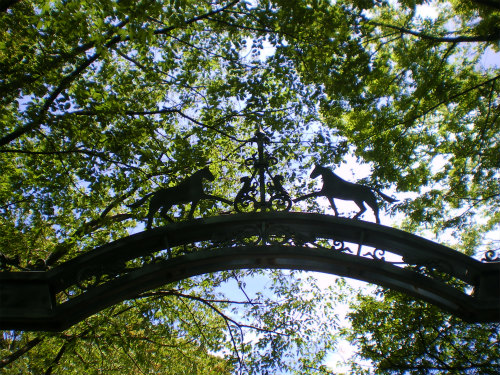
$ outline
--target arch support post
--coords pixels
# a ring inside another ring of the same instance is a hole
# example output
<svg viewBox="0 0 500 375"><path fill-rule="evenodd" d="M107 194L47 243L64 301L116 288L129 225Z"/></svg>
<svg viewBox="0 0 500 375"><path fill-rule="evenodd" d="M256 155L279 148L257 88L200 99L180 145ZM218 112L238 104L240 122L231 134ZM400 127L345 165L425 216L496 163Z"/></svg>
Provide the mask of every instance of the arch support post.
<svg viewBox="0 0 500 375"><path fill-rule="evenodd" d="M483 270L480 275L478 286L478 292L475 293L479 300L492 303L498 302L500 299L500 263L493 263L489 264L483 264ZM500 315L498 316L499 320L500 320Z"/></svg>
<svg viewBox="0 0 500 375"><path fill-rule="evenodd" d="M56 303L48 280L45 272L21 272L19 273L0 273L0 329L10 329L29 330L38 327L44 327L46 322L51 321L55 316Z"/></svg>

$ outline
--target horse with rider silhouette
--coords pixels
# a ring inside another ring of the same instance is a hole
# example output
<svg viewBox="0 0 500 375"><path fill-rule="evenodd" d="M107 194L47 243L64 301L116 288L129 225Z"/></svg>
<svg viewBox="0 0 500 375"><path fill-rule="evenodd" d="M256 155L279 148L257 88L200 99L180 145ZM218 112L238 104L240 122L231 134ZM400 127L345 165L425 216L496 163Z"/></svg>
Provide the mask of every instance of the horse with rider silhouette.
<svg viewBox="0 0 500 375"><path fill-rule="evenodd" d="M310 175L311 178L315 178L321 175L323 180L323 187L318 191L307 194L295 199L294 202L301 201L311 197L317 197L322 196L327 197L334 211L336 216L340 216L334 201L334 198L353 201L358 206L360 210L352 219L356 219L366 211L365 203L373 210L377 224L380 223L378 203L374 191L382 198L388 202L393 203L397 200L384 194L378 189L367 186L346 181L341 178L328 168L320 165L316 164Z"/></svg>

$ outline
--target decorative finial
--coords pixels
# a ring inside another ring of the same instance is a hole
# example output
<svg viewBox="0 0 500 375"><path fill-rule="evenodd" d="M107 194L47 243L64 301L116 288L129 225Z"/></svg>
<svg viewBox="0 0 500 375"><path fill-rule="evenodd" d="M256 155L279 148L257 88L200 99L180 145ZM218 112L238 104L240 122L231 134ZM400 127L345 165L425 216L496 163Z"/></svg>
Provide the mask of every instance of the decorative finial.
<svg viewBox="0 0 500 375"><path fill-rule="evenodd" d="M289 211L293 202L282 185L283 177L279 175L273 176L268 168L278 163L276 158L272 156L264 149L265 145L270 143L270 139L259 127L254 136L248 141L257 144L257 153L244 161L246 165L253 168L252 176L245 176L240 179L243 184L234 201L234 207L237 212L276 211ZM267 176L270 180L266 181ZM267 198L268 193L271 196Z"/></svg>

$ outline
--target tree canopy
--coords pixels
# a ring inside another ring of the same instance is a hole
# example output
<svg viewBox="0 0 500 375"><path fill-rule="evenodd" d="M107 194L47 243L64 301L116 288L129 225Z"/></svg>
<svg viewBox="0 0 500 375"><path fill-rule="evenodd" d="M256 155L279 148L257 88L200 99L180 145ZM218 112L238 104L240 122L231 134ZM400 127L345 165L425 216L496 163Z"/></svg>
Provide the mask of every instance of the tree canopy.
<svg viewBox="0 0 500 375"><path fill-rule="evenodd" d="M360 182L379 188L392 188L403 198L388 211L401 219L398 225L407 230L452 234L455 248L479 259L488 251L498 249L498 239L493 237L500 220L500 75L498 63L485 63L485 58L498 51L500 43L500 5L491 0L369 0L141 1L12 0L0 2L0 209L0 267L9 271L49 269L92 248L132 233L145 216L145 210L132 211L126 206L157 188L170 185L208 164L216 177L210 188L215 195L234 197L251 138L258 126L273 136L272 151L278 159L290 192L304 192L312 185L306 174L314 162L336 167L350 155L370 167L370 177ZM293 367L300 373L317 373L327 349L335 343L325 322L316 330L310 325L314 310L334 302L337 291L314 290L297 298L302 283L293 284L298 275L270 272L274 293L254 296L242 304L218 293L225 281L239 279L240 273L207 275L140 296L93 317L59 335L6 331L0 343L2 367L12 372L53 373L59 367L76 373L95 362L94 373L147 372L156 368L165 373L229 373L233 371L264 373L266 369ZM249 338L232 332L250 329L228 312L236 305L249 311L259 344L251 347ZM204 202L195 213L207 215L231 209L220 202ZM426 16L421 10L430 5L434 13ZM309 210L322 210L311 201ZM180 206L173 216L186 214Z"/></svg>
<svg viewBox="0 0 500 375"><path fill-rule="evenodd" d="M466 324L459 319L444 313L435 307L420 301L414 301L407 296L393 291L385 290L374 296L360 295L355 299L356 309L350 313L352 327L344 333L360 348L357 359L370 359L376 365L375 374L416 374L420 373L455 374L496 374L500 369L500 330L498 324ZM351 364L353 369L363 372L363 367L358 365L355 357Z"/></svg>

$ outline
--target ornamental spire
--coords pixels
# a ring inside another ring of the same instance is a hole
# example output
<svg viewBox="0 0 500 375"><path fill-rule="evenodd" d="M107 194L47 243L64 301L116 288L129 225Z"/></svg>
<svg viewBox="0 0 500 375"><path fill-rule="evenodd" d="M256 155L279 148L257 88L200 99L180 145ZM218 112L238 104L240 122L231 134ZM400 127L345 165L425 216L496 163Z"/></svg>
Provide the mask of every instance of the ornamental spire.
<svg viewBox="0 0 500 375"><path fill-rule="evenodd" d="M279 175L274 175L270 172L270 168L278 163L277 159L269 154L265 149L265 145L270 143L269 137L259 128L249 142L257 144L257 152L249 158L245 160L245 164L253 169L252 176L243 176L240 180L243 184L234 201L234 207L237 212L278 211L289 211L292 205L292 201L289 195L282 185L283 176Z"/></svg>

